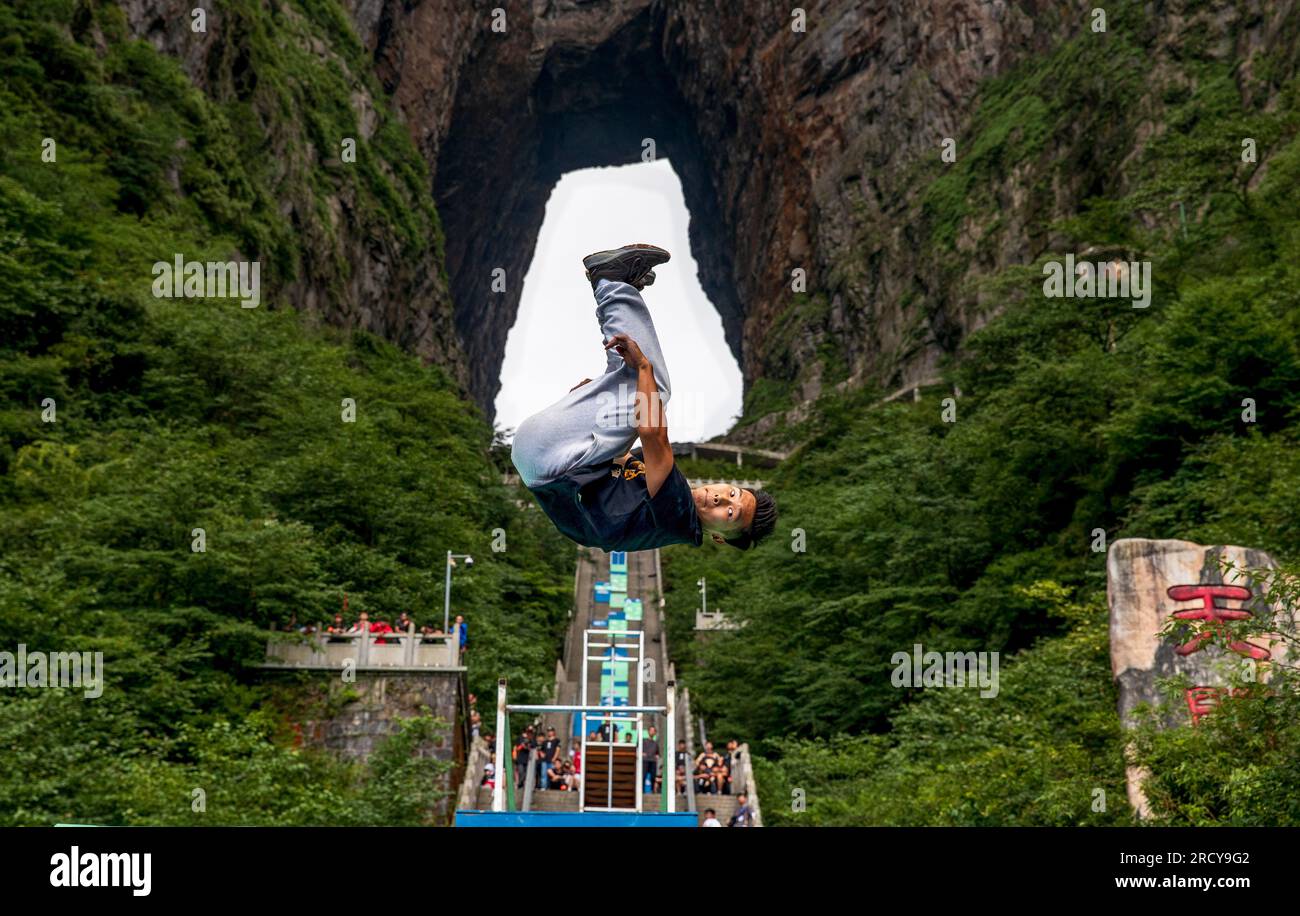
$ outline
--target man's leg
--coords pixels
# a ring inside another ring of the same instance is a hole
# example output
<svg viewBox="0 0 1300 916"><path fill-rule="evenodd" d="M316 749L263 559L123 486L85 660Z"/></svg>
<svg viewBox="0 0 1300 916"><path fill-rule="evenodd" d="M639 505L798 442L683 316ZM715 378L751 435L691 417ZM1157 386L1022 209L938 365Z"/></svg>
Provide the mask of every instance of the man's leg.
<svg viewBox="0 0 1300 916"><path fill-rule="evenodd" d="M605 374L565 395L562 399L522 422L516 431L511 457L525 485L532 486L551 481L576 468L599 465L623 456L636 438L636 374L614 350L608 350ZM620 332L634 339L653 366L662 403L667 404L671 395L669 374L649 310L639 292L630 284L601 279L594 290L597 302L596 313L604 342Z"/></svg>

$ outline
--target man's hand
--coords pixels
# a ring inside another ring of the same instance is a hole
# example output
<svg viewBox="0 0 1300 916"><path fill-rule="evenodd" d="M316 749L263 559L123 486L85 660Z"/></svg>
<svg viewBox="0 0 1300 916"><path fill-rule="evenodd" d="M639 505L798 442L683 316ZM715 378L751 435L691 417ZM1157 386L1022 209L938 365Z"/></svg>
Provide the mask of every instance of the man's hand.
<svg viewBox="0 0 1300 916"><path fill-rule="evenodd" d="M625 334L617 334L604 344L606 350L615 349L629 367L640 370L644 365L648 365L648 361L635 341Z"/></svg>

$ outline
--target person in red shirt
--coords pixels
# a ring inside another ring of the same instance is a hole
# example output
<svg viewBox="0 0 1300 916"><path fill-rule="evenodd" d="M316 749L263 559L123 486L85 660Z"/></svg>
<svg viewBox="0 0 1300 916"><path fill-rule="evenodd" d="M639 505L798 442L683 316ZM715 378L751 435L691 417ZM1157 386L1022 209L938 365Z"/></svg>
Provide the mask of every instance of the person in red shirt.
<svg viewBox="0 0 1300 916"><path fill-rule="evenodd" d="M370 624L370 633L377 634L394 633L393 627L385 621L376 621ZM376 644L384 645L387 644L387 640L380 638L375 640Z"/></svg>

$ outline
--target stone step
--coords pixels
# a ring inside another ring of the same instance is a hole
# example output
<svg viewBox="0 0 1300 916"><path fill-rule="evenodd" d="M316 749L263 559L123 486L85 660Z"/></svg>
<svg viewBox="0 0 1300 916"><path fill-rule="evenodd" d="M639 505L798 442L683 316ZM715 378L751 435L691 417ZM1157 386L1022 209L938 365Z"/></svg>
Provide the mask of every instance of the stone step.
<svg viewBox="0 0 1300 916"><path fill-rule="evenodd" d="M579 811L579 793L575 791L548 790L548 791L535 791L531 800L531 811Z"/></svg>

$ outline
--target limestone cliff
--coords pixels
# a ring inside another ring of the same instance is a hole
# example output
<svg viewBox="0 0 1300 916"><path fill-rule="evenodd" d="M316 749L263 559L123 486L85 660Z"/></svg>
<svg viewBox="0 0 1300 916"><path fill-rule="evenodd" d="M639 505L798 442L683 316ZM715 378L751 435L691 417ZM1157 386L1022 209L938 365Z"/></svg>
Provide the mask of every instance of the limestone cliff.
<svg viewBox="0 0 1300 916"><path fill-rule="evenodd" d="M761 379L780 396L748 401L749 418L809 400L830 384L876 384L890 389L929 377L999 305L978 281L1079 239L1060 234L1057 224L1091 198L1122 193L1145 141L1162 131L1165 101L1198 88L1188 58L1239 60L1239 90L1266 96L1277 86L1260 62L1294 56L1297 17L1293 2L1113 4L1106 33L1092 32L1091 4L1023 0L821 0L799 9L765 0L342 0L367 57L425 161L445 235L446 287L431 252L410 260L371 226L350 219L346 195L330 205L350 223L333 241L356 268L339 302L317 302L311 270L291 290L296 302L337 322L372 327L432 359L460 363L472 396L490 413L505 345L550 190L561 174L578 167L639 161L649 138L680 175L692 214L692 249L750 392ZM184 60L193 78L220 92L239 85L239 15L217 42L196 43L169 0L130 0L132 27ZM1034 67L1070 43L1095 50L1113 42L1113 75L1085 62L1064 76ZM353 102L360 119L384 106L359 87ZM943 163L938 154L946 137L956 142L957 164ZM439 320L453 301L457 346ZM791 291L795 269L806 271L806 294ZM506 292L490 290L496 268L506 270ZM1157 229L1170 215L1152 212L1139 219ZM282 20L293 18L294 5L270 3ZM301 153L279 146L286 162Z"/></svg>

